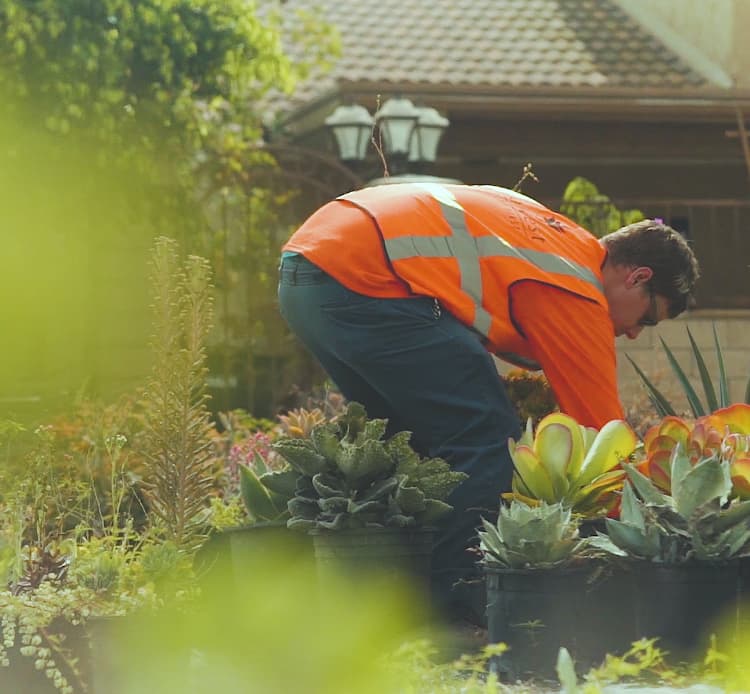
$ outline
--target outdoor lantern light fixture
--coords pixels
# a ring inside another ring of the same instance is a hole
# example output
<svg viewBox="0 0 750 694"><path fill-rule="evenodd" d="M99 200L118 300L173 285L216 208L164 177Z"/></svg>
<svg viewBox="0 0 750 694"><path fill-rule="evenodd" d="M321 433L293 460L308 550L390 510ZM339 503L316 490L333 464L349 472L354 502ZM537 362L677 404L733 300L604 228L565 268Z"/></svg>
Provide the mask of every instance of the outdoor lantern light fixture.
<svg viewBox="0 0 750 694"><path fill-rule="evenodd" d="M418 108L419 114L411 140L408 159L409 162L434 162L437 155L437 148L444 131L449 126L449 120L438 113L436 109L429 107Z"/></svg>
<svg viewBox="0 0 750 694"><path fill-rule="evenodd" d="M374 119L364 107L354 104L346 106L340 106L329 116L325 119L325 123L332 132L338 146L340 159L345 162L363 161L374 123Z"/></svg>
<svg viewBox="0 0 750 694"><path fill-rule="evenodd" d="M340 106L324 121L334 135L341 160L351 165L364 161L367 153L367 146L373 132L373 126L377 126L382 136L383 153L392 174L403 174L409 166L418 166L435 162L439 142L444 131L449 125L448 119L442 116L433 108L415 106L408 98L394 97L387 100L372 117L364 107L357 105Z"/></svg>

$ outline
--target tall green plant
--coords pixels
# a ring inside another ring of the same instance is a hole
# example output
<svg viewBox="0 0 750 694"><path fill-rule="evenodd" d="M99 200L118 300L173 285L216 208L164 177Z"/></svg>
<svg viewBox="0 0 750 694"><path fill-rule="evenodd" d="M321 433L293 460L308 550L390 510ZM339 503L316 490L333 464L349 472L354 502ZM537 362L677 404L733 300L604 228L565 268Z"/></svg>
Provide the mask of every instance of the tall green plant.
<svg viewBox="0 0 750 694"><path fill-rule="evenodd" d="M691 348L701 379L705 400L701 399L692 385L686 373L662 337L659 337L671 368L682 388L694 417L701 417L732 404L722 349L717 334L715 322L712 326L718 373L716 381L712 379L703 356L689 328L686 329ZM660 416L678 416L675 408L666 396L659 390L630 356L625 354L646 388L649 399ZM744 402L750 405L750 378L744 392Z"/></svg>
<svg viewBox="0 0 750 694"><path fill-rule="evenodd" d="M144 452L147 463L147 488L151 514L163 528L167 537L182 549L193 549L202 541L205 528L207 500L212 487L209 414L207 409L205 347L212 316L212 300L209 265L205 259L191 255L181 266L176 241L162 237L157 240L153 253L152 276L154 327L153 345L154 366L143 397L147 419Z"/></svg>

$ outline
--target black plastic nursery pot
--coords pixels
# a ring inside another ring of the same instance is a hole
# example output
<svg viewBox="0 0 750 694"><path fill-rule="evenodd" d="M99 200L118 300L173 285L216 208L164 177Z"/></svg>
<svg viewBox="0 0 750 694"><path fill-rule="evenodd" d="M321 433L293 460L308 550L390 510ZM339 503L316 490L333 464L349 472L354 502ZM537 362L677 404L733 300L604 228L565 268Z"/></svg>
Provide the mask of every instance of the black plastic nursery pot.
<svg viewBox="0 0 750 694"><path fill-rule="evenodd" d="M516 570L486 567L488 632L490 643L504 642L509 648L507 652L492 662L491 667L504 679L529 678L554 678L558 651L563 645L570 652L579 671L585 671L602 661L606 653L625 652L633 640L634 628L630 583L622 572L606 572L603 566L592 563L580 568Z"/></svg>
<svg viewBox="0 0 750 694"><path fill-rule="evenodd" d="M364 528L329 531L316 531L312 532L315 560L321 581L332 572L342 576L351 576L355 578L362 575L395 578L415 583L421 590L429 586L434 531L430 529L394 528Z"/></svg>
<svg viewBox="0 0 750 694"><path fill-rule="evenodd" d="M730 633L736 633L739 617L740 593L742 577L739 561L720 564L696 563L669 566L644 562L633 565L633 579L636 598L635 605L636 630L638 638L659 638L658 646L669 652L674 659L692 659L698 656L702 657L709 646L711 633L720 625Z"/></svg>

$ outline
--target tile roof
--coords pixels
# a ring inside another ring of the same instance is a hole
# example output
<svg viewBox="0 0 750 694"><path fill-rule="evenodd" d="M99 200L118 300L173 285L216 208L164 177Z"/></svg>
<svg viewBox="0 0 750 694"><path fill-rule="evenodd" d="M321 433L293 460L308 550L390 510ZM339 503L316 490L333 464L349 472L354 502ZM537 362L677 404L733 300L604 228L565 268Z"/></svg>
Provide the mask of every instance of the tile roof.
<svg viewBox="0 0 750 694"><path fill-rule="evenodd" d="M299 105L335 88L341 82L403 83L460 90L474 88L506 91L519 88L587 90L593 88L678 91L707 85L705 80L625 12L612 0L286 0L282 7L286 21L292 21L296 8L319 8L323 18L340 32L343 53L330 73L310 79L295 92L292 100Z"/></svg>

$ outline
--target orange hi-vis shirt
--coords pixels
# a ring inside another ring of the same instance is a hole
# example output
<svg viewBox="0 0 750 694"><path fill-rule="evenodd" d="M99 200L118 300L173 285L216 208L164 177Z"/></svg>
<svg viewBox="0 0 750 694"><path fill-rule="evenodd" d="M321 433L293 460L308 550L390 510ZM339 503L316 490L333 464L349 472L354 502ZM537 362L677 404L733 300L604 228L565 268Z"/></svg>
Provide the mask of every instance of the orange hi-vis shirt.
<svg viewBox="0 0 750 694"><path fill-rule="evenodd" d="M314 212L283 248L303 255L349 289L372 297L403 298L417 294L436 297L444 308L482 336L486 348L501 358L524 367L543 369L562 410L588 426L600 427L609 420L624 417L617 390L614 332L601 286L601 267L607 254L596 239L571 221L518 193L490 186L435 185L414 183L380 186L348 194Z"/></svg>

